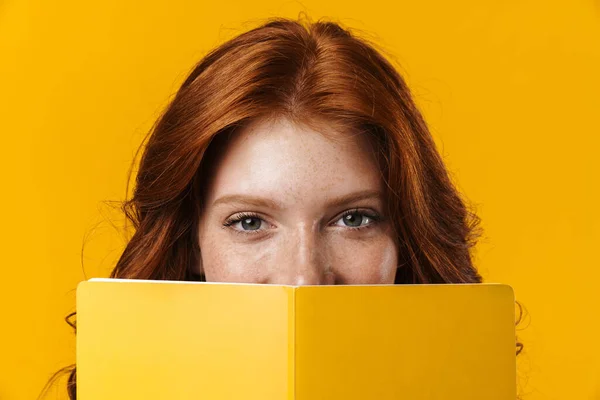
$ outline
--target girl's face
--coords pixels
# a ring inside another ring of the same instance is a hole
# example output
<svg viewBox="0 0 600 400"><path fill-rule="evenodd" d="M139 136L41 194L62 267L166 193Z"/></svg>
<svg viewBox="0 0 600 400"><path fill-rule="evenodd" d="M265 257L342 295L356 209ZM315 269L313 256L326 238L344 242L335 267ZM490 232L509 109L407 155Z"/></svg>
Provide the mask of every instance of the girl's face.
<svg viewBox="0 0 600 400"><path fill-rule="evenodd" d="M207 281L299 285L338 284L393 284L397 265L397 251L390 223L384 213L383 185L376 160L364 135L325 135L281 119L273 122L258 121L233 135L227 147L217 161L208 185L199 226L199 240L202 268Z"/></svg>

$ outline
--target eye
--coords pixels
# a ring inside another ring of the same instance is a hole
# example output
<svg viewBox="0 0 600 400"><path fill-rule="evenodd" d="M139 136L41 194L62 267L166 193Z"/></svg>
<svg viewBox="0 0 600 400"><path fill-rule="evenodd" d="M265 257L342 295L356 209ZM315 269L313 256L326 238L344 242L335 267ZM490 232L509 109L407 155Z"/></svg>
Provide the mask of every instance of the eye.
<svg viewBox="0 0 600 400"><path fill-rule="evenodd" d="M261 218L256 215L250 214L238 214L231 217L222 225L230 227L236 231L243 233L251 233L260 230L264 222Z"/></svg>
<svg viewBox="0 0 600 400"><path fill-rule="evenodd" d="M262 220L258 218L254 217L249 217L251 218L245 218L242 220L238 222L241 226L243 230L251 231L253 230L257 230L261 227L262 223Z"/></svg>
<svg viewBox="0 0 600 400"><path fill-rule="evenodd" d="M363 211L352 210L346 212L336 221L335 225L353 228L359 228L364 227L370 225L377 220L377 216L368 214Z"/></svg>

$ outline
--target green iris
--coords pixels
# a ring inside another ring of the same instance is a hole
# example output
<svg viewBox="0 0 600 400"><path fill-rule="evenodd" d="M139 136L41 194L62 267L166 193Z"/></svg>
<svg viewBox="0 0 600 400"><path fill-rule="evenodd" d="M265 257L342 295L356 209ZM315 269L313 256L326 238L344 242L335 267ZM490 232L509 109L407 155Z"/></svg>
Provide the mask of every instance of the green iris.
<svg viewBox="0 0 600 400"><path fill-rule="evenodd" d="M253 218L248 218L244 219L241 221L241 225L244 230L250 230L248 231L257 230L261 227L261 220L258 218L251 217Z"/></svg>
<svg viewBox="0 0 600 400"><path fill-rule="evenodd" d="M343 219L344 223L346 226L355 227L361 226L363 220L363 216L362 215L357 213L352 213L354 214L349 214L344 216Z"/></svg>

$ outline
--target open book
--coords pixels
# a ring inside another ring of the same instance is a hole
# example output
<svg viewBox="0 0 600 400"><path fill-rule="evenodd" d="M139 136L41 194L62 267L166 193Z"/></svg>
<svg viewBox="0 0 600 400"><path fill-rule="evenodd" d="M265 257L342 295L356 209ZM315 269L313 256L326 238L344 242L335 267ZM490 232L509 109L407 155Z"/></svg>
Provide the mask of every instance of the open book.
<svg viewBox="0 0 600 400"><path fill-rule="evenodd" d="M79 284L77 292L77 400L156 400L160 399L269 400L459 399L514 400L516 396L514 296L510 286L495 284L316 286L289 286L104 279L93 279Z"/></svg>

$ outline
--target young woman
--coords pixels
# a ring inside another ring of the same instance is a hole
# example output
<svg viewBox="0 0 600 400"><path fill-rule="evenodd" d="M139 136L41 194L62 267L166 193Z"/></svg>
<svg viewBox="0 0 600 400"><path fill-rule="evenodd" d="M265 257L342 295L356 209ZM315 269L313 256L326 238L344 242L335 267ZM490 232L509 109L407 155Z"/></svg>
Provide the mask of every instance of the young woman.
<svg viewBox="0 0 600 400"><path fill-rule="evenodd" d="M370 45L333 22L306 23L278 18L228 41L205 56L192 71L153 128L143 150L132 198L125 203L124 211L136 230L110 276L114 278L173 280L196 280L287 284L470 283L482 281L469 255L476 238L477 217L471 214L452 183L426 125L403 79L388 61ZM75 368L69 378L69 396L75 400Z"/></svg>

